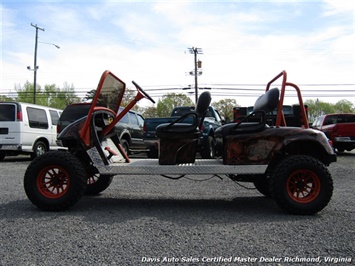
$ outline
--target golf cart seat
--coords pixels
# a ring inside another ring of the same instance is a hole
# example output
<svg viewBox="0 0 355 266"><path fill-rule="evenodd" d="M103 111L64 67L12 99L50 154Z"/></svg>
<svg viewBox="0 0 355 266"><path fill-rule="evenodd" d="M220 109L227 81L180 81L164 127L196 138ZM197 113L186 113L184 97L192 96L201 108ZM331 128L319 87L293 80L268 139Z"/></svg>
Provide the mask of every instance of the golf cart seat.
<svg viewBox="0 0 355 266"><path fill-rule="evenodd" d="M159 139L159 164L164 165L171 165L183 163L193 163L195 160L197 143L200 133L200 128L203 124L203 121L211 101L211 95L208 91L202 93L198 99L195 110L188 113L182 116L176 120L170 123L166 123L159 125L156 129L156 134ZM183 121L188 117L192 117L192 123L187 123Z"/></svg>
<svg viewBox="0 0 355 266"><path fill-rule="evenodd" d="M242 134L247 134L259 132L269 127L266 123L265 115L270 112L274 110L277 106L279 101L279 91L276 87L268 91L264 94L259 97L256 101L253 108L253 112L237 123L232 123L224 125L219 128L215 131L215 137L223 137L231 135Z"/></svg>
<svg viewBox="0 0 355 266"><path fill-rule="evenodd" d="M248 151L245 151L244 145L249 135L264 131L270 127L266 123L266 113L273 111L277 107L279 100L279 90L275 88L269 90L264 94L258 98L254 105L253 112L241 120L240 122L227 124L222 126L215 131L216 143L216 153L223 156L223 164L239 164L243 162L243 156L249 156Z"/></svg>

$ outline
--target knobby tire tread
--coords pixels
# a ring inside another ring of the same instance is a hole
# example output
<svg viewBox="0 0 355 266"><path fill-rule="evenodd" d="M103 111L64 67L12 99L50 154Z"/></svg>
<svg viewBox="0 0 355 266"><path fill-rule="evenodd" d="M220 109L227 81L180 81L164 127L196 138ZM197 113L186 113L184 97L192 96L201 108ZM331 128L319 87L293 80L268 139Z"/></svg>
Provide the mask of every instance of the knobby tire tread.
<svg viewBox="0 0 355 266"><path fill-rule="evenodd" d="M31 162L25 173L24 180L24 187L27 195L31 202L39 208L46 211L60 211L67 210L79 201L82 197L84 195L87 184L86 170L78 158L70 153L61 151L50 151L43 155L38 157ZM68 167L67 171L70 173L70 187L67 193L62 197L58 199L50 199L43 196L38 190L36 183L37 176L43 167L51 164L55 165L59 165L65 168Z"/></svg>
<svg viewBox="0 0 355 266"><path fill-rule="evenodd" d="M280 208L291 214L302 215L311 215L317 213L327 206L332 196L333 188L333 180L328 170L323 163L312 157L305 155L294 155L284 159L275 167L270 180L270 186L272 198L276 201ZM321 183L321 188L320 195L310 203L305 204L301 204L294 201L287 195L285 183L289 173L290 165L294 168L298 165L299 166L305 165L307 167L311 168L317 172Z"/></svg>

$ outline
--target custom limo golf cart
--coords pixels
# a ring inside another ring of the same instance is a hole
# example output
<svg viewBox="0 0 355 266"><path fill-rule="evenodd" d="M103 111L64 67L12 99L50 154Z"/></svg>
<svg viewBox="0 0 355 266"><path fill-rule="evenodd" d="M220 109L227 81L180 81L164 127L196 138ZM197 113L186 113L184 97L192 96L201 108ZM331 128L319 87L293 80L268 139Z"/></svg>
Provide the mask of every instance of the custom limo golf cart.
<svg viewBox="0 0 355 266"><path fill-rule="evenodd" d="M125 83L109 71L105 71L102 75L87 115L66 127L58 136L58 141L68 150L49 152L33 160L27 168L24 178L25 192L32 203L42 210L51 211L65 210L77 203L85 194L91 195L98 194L107 188L115 175L161 175L168 178L177 179L192 175L226 176L234 181L252 182L259 192L274 199L277 204L288 213L297 214L314 214L326 207L332 197L333 185L332 178L327 168L330 163L336 161L336 156L325 135L321 132L309 128L300 90L295 84L287 82L287 73L283 71L268 83L264 94L257 99L252 113L239 122L224 125L215 132L217 157L213 159L196 159L196 149L197 141L206 112L211 101L210 92L205 92L200 95L195 110L172 122L159 125L155 131L159 140L159 159L130 159L124 151L114 130L115 125L138 101L144 98L154 101L139 85L133 82L137 90L136 96L127 107L120 111L120 104L126 88ZM295 89L298 96L304 127L287 127L282 110L286 88ZM266 125L265 115L277 107L278 111L275 126ZM277 80L281 81L281 89L269 87ZM192 122L187 123L183 120L190 115Z"/></svg>

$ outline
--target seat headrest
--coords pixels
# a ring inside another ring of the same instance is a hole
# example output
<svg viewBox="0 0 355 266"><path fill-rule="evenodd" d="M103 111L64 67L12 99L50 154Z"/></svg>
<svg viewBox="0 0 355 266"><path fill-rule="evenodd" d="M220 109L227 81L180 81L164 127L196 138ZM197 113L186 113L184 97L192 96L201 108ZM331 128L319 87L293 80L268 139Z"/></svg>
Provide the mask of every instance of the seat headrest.
<svg viewBox="0 0 355 266"><path fill-rule="evenodd" d="M196 110L195 110L198 116L202 116L207 111L209 106L211 102L211 96L210 92L206 91L199 96L196 106Z"/></svg>
<svg viewBox="0 0 355 266"><path fill-rule="evenodd" d="M253 111L263 111L266 113L273 111L278 105L279 99L279 90L278 88L275 88L268 90L265 94L261 95L256 101L254 105Z"/></svg>

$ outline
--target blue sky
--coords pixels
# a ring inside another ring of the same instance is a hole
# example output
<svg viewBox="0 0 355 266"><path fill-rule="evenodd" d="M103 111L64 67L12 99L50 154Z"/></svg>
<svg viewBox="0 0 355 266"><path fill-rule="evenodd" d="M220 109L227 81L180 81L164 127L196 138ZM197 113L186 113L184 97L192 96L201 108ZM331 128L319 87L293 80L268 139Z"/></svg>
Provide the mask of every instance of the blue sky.
<svg viewBox="0 0 355 266"><path fill-rule="evenodd" d="M96 87L102 72L108 69L125 81L128 87L132 87L131 80L135 81L148 90L160 88L177 88L172 91L151 91L151 95L158 97L167 92L186 92L179 89L194 84L194 78L186 74L193 69L193 55L188 53L188 47L198 47L204 50L198 57L202 62L202 74L198 80L201 87L212 87L212 95L216 101L222 97L235 98L240 105L251 105L264 88L259 84L265 84L283 70L287 71L289 81L300 85L305 99L319 99L330 102L346 98L355 103L355 1L350 0L288 1L96 1L15 1L3 0L1 4L2 13L2 59L0 93L7 95L14 90L15 84L24 84L27 80L33 83L33 71L27 70L27 66L34 66L34 54L35 29L30 23L36 24L46 31L39 31L37 62L39 69L37 73L37 85L54 84L60 87L66 82L74 85L79 96ZM296 100L291 97L288 101L293 104ZM50 44L59 45L59 49Z"/></svg>

